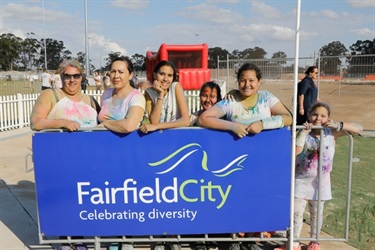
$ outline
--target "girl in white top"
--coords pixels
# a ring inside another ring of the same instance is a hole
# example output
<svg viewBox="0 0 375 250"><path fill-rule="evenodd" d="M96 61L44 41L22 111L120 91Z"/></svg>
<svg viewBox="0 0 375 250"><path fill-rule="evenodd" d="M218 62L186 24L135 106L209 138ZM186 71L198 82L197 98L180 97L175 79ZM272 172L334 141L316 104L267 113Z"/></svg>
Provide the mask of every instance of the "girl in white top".
<svg viewBox="0 0 375 250"><path fill-rule="evenodd" d="M198 125L204 127L214 129L231 131L236 134L240 139L249 134L255 134L259 133L263 130L279 128L291 125L292 121L291 113L287 109L274 95L267 91L258 91L262 78L260 70L256 65L248 63L244 63L237 72L238 89L230 92L234 100L223 100L217 103L212 107L205 111L198 119Z"/></svg>
<svg viewBox="0 0 375 250"><path fill-rule="evenodd" d="M160 129L164 129L181 127L185 127L189 126L189 115L188 106L184 96L182 86L177 80L177 71L173 65L173 64L167 61L161 61L154 67L153 76L154 80L151 88L148 88L145 93L146 103L146 110L149 116L150 124L144 124L139 128L142 132L146 133Z"/></svg>
<svg viewBox="0 0 375 250"><path fill-rule="evenodd" d="M357 134L361 133L363 129L360 124L347 122L337 122L330 119L330 109L328 105L321 102L317 102L310 107L309 118L309 122L304 123L305 128L300 130L297 134L296 141L296 155L295 178L294 211L294 237L299 239L302 228L304 212L307 204L309 206L310 218L310 238L315 238L319 235L322 226L324 201L332 199L330 178L330 174L332 170L335 151L335 143L338 137L346 135L346 131L353 134ZM320 247L317 241L313 241L308 244L307 250L319 250ZM318 178L319 160L320 150L322 155L322 170L321 179ZM325 126L323 138L320 138L320 129L312 129L312 126ZM294 242L293 250L300 250L301 246L298 242ZM318 212L318 193L320 187L320 203ZM285 245L275 250L286 250ZM319 213L319 225L315 222ZM320 148L320 141L322 141L323 148Z"/></svg>

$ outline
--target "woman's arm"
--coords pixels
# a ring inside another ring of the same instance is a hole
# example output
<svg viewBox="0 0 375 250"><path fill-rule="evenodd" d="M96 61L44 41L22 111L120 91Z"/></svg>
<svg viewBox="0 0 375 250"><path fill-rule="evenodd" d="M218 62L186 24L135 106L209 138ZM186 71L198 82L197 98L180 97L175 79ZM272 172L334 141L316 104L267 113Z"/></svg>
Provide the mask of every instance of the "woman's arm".
<svg viewBox="0 0 375 250"><path fill-rule="evenodd" d="M120 133L128 133L132 132L137 129L138 126L142 119L144 114L144 109L140 106L135 106L137 105L130 107L129 111L125 118L120 120L106 120L102 122L103 126L109 130Z"/></svg>
<svg viewBox="0 0 375 250"><path fill-rule="evenodd" d="M145 94L146 104L146 110L149 116L149 120L151 124L154 124L159 123L160 119L163 102L164 97L159 96L157 99L156 103L154 104L152 99L148 92L146 90Z"/></svg>
<svg viewBox="0 0 375 250"><path fill-rule="evenodd" d="M292 123L292 116L290 112L281 101L278 101L271 109L271 113L273 116L277 116L278 115L282 116L283 122L285 127L286 126L290 126Z"/></svg>
<svg viewBox="0 0 375 250"><path fill-rule="evenodd" d="M296 112L299 112L300 115L304 115L305 114L304 105L304 95L302 94L298 96L299 108L300 109Z"/></svg>
<svg viewBox="0 0 375 250"><path fill-rule="evenodd" d="M73 121L62 119L47 119L48 115L52 109L55 104L55 98L52 90L47 89L42 92L34 104L30 120L31 120L30 126L32 130L39 131L45 129L56 129L65 128L70 131L74 131L79 129L80 125L79 123Z"/></svg>
<svg viewBox="0 0 375 250"><path fill-rule="evenodd" d="M159 129L175 128L182 127L187 127L190 125L189 112L187 103L185 97L183 93L183 89L180 83L177 83L175 87L176 98L177 104L180 110L181 117L178 119L174 121L159 123L157 127Z"/></svg>
<svg viewBox="0 0 375 250"><path fill-rule="evenodd" d="M163 100L158 99L156 104L153 109L150 116L150 123L152 124L145 124L142 126L147 127L145 131L148 132L154 131L160 129L165 129L183 127L188 127L190 123L188 107L187 103L184 96L182 87L178 82L175 88L176 97L177 104L180 110L181 117L178 119L174 121L166 122L158 122L160 121L160 117L162 106L162 104Z"/></svg>
<svg viewBox="0 0 375 250"><path fill-rule="evenodd" d="M248 133L247 129L247 125L245 125L235 122L219 119L225 115L221 108L217 106L213 106L204 112L198 117L197 124L202 127L213 129L221 130L230 131L234 133L239 137L241 138L247 135Z"/></svg>

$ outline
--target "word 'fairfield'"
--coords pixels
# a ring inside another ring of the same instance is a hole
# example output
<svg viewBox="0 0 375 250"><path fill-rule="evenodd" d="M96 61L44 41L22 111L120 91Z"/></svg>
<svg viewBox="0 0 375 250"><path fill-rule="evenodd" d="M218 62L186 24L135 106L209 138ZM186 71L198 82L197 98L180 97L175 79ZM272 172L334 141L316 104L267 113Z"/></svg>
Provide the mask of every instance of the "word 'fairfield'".
<svg viewBox="0 0 375 250"><path fill-rule="evenodd" d="M122 201L125 204L132 203L136 204L140 202L148 204L156 202L160 203L164 202L169 203L177 203L180 198L185 201L190 203L201 202L218 202L217 209L220 209L225 203L229 195L232 185L229 185L225 188L219 185L213 185L211 180L207 184L202 178L200 181L193 179L186 180L179 184L177 177L173 177L173 185L162 186L160 182L159 178L155 178L155 184L153 187L147 186L141 187L137 187L137 181L131 178L124 180L122 187L111 187L108 181L104 182L105 187L92 187L90 182L77 182L77 188L78 204L82 204L89 202L95 205L106 204L115 204Z"/></svg>

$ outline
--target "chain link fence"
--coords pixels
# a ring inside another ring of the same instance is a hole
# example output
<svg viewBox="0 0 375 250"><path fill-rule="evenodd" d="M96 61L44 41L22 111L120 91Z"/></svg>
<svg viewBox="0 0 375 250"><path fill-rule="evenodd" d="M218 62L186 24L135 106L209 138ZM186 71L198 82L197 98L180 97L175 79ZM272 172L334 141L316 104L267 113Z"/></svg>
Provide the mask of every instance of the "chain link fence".
<svg viewBox="0 0 375 250"><path fill-rule="evenodd" d="M328 82L337 82L348 85L353 84L375 84L375 55L352 55L348 56L329 56L305 57L299 58L298 77L300 80L305 76L304 71L310 66L317 66L320 73L317 82L318 86L321 81ZM260 68L265 81L293 82L294 74L294 58L253 59L228 59L222 60L218 59L217 63L218 67L211 70L211 78L226 80L228 84L228 88L237 88L236 77L236 72L243 63L248 62L255 64Z"/></svg>

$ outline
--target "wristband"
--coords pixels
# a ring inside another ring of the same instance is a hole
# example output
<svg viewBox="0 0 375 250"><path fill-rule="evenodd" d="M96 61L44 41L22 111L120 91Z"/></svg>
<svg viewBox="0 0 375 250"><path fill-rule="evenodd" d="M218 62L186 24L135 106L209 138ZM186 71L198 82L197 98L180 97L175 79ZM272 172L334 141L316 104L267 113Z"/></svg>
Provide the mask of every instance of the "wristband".
<svg viewBox="0 0 375 250"><path fill-rule="evenodd" d="M343 122L338 122L337 125L337 129L335 130L340 131L343 129Z"/></svg>
<svg viewBox="0 0 375 250"><path fill-rule="evenodd" d="M164 99L160 97L157 97L157 101L159 99L163 101Z"/></svg>
<svg viewBox="0 0 375 250"><path fill-rule="evenodd" d="M273 129L278 128L282 128L284 125L283 117L280 115L276 115L278 116L272 116L267 118L261 119L261 121L263 125L263 130Z"/></svg>
<svg viewBox="0 0 375 250"><path fill-rule="evenodd" d="M309 135L301 130L298 134L296 138L296 146L303 147L306 141L307 135Z"/></svg>

